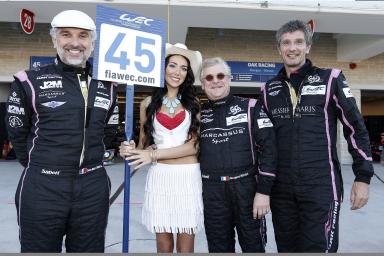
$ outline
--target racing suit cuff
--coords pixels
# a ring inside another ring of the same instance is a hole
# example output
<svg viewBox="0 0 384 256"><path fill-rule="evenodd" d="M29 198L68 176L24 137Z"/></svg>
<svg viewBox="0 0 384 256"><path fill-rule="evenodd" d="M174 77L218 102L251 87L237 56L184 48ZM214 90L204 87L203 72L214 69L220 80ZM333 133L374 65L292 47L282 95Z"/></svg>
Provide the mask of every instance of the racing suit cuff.
<svg viewBox="0 0 384 256"><path fill-rule="evenodd" d="M364 175L360 174L361 175L357 175L354 181L368 183L366 184L370 184L371 176Z"/></svg>
<svg viewBox="0 0 384 256"><path fill-rule="evenodd" d="M263 194L266 195L270 195L271 189L272 186L269 184L264 183L260 182L259 184L258 182L257 189L257 193Z"/></svg>

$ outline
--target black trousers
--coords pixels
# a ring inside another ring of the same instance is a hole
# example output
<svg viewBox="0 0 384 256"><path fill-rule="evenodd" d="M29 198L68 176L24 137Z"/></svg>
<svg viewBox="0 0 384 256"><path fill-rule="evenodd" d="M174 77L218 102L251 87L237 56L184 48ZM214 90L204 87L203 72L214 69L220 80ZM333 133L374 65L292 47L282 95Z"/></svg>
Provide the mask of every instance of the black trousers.
<svg viewBox="0 0 384 256"><path fill-rule="evenodd" d="M66 252L104 252L105 236L109 207L110 182L107 173L103 167L91 172L81 175L78 174L78 170L71 170L61 171L34 167L30 167L22 173L16 193L15 198L19 227L19 237L21 245L21 252L61 252L63 237L66 237L65 242Z"/></svg>
<svg viewBox="0 0 384 256"><path fill-rule="evenodd" d="M257 186L255 177L250 176L229 181L214 181L203 179L203 190L204 218L205 228L209 252L235 252L235 227L237 232L239 243L243 252L265 252L266 236L266 230L265 219L259 220L255 220L252 213L253 207L253 202Z"/></svg>
<svg viewBox="0 0 384 256"><path fill-rule="evenodd" d="M278 252L337 252L338 247L340 200L335 200L331 184L329 185L289 185L276 183L272 189L271 198L271 203L272 217L276 241ZM340 189L337 193L340 199Z"/></svg>

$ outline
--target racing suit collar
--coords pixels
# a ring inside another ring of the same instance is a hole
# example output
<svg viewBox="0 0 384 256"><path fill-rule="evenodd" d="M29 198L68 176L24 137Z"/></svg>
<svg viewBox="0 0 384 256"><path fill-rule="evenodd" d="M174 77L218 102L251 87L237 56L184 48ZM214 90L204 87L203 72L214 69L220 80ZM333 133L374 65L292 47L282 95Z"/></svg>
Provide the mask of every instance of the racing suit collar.
<svg viewBox="0 0 384 256"><path fill-rule="evenodd" d="M308 59L307 58L305 63L300 69L290 75L300 75L303 79L311 68L312 70L313 65L311 61ZM289 80L289 79L286 74L286 71L284 67L282 67L278 74L279 77L284 79L285 80Z"/></svg>
<svg viewBox="0 0 384 256"><path fill-rule="evenodd" d="M229 104L233 99L233 96L231 92L227 96L221 99L215 100L208 100L208 102L211 107L215 107Z"/></svg>
<svg viewBox="0 0 384 256"><path fill-rule="evenodd" d="M85 70L85 73L92 77L92 66L88 60L86 63L86 67L84 68L80 68L65 64L65 63L61 61L60 57L57 54L56 56L55 63L57 67L65 72L83 73Z"/></svg>
<svg viewBox="0 0 384 256"><path fill-rule="evenodd" d="M300 85L301 85L306 76L313 67L312 62L308 59L306 59L306 61L304 65L299 69L295 72L291 73L290 78L287 77L285 68L284 67L280 70L279 75L282 80L289 82L293 87L294 88L296 93L298 93Z"/></svg>

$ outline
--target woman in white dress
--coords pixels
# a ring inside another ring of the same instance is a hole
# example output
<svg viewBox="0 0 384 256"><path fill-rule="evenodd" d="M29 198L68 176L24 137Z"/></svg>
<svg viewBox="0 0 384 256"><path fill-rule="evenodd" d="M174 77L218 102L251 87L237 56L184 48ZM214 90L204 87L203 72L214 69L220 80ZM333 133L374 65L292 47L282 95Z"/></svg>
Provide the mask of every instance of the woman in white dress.
<svg viewBox="0 0 384 256"><path fill-rule="evenodd" d="M193 84L195 79L198 75L202 59L200 52L188 50L184 44L166 44L165 74L165 86L155 90L151 97L144 99L140 106L140 137L137 149L134 142L123 142L120 148L120 154L137 169L147 164L152 164L148 171L145 189L145 197L142 213L142 221L149 231L156 234L157 252L174 252L174 233L176 238L176 252L193 252L195 234L203 225L203 214L202 191L200 165L197 158L199 134L199 127L200 105Z"/></svg>

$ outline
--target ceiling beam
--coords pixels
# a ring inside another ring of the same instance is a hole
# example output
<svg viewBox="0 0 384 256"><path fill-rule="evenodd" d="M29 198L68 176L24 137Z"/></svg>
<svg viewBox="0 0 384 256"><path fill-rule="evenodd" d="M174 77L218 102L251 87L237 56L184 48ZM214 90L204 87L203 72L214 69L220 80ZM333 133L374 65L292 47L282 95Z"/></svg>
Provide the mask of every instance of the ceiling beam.
<svg viewBox="0 0 384 256"><path fill-rule="evenodd" d="M346 62L366 60L367 59L375 56L384 52L384 35L355 35L345 34L343 35L338 35L334 37L337 39L337 60Z"/></svg>

